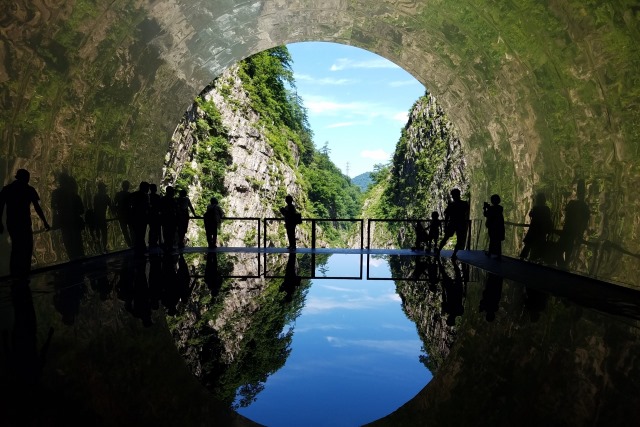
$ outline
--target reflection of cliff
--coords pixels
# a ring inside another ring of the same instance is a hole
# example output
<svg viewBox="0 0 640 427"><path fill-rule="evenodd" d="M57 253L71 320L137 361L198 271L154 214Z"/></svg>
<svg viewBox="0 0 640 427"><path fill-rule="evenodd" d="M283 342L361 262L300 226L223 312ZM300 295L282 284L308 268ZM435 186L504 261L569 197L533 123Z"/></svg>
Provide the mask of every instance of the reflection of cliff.
<svg viewBox="0 0 640 427"><path fill-rule="evenodd" d="M227 278L220 281L220 288L213 291L202 282L197 283L190 301L181 307L177 316L169 321L178 348L196 376L221 400L231 406L246 406L256 398L268 376L283 366L289 354L293 330L284 327L298 315L303 303L307 281L293 288L288 295L282 279L269 280L262 278L231 279ZM230 276L249 276L255 274L254 266L234 256L218 259L218 273ZM285 266L281 264L280 269L284 272Z"/></svg>
<svg viewBox="0 0 640 427"><path fill-rule="evenodd" d="M626 425L629 419L637 414L640 392L637 382L640 368L634 355L640 351L638 326L628 319L619 319L577 306L563 300L550 298L541 303L538 293L505 280L496 319L488 323L479 308L485 292L484 286L470 286L467 295L467 309L456 331L456 339L433 379L414 399L375 425L523 425L528 426L551 425Z"/></svg>
<svg viewBox="0 0 640 427"><path fill-rule="evenodd" d="M448 355L456 337L456 327L447 325L446 320L446 314L442 312L443 298L442 277L438 263L434 257L415 257L415 261L408 257L390 257L389 262L393 277L413 278L416 280L406 280L396 281L396 290L401 298L403 311L411 321L415 322L419 336L423 344L421 360L430 371L435 375L441 365ZM454 273L451 265L444 266L452 278ZM418 278L416 272L420 273Z"/></svg>

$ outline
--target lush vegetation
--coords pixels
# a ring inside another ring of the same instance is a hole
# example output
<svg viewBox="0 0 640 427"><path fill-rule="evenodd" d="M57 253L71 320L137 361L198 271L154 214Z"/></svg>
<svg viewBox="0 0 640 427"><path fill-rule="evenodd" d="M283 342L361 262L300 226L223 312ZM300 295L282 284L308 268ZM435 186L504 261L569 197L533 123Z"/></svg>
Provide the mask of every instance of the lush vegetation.
<svg viewBox="0 0 640 427"><path fill-rule="evenodd" d="M297 201L305 217L334 219L359 217L361 209L361 191L332 163L326 150L317 150L313 142L313 134L309 126L306 109L295 91L295 82L291 68L291 58L287 48L281 46L261 52L240 62L238 66L238 76L250 101L248 107L240 105L232 99L230 83L220 80L217 85L227 104L224 108L249 108L259 116L258 126L275 153L275 158L295 171L297 183L306 196ZM229 152L228 132L223 126L218 106L210 99L202 95L196 99L194 109L196 113L181 126L190 126L194 142L190 158L194 162L183 165L176 181L178 187L187 188L196 184L201 188L200 196L194 201L198 212L203 212L211 196L225 197L228 192L224 185L224 175L233 166ZM337 241L344 240L338 230L349 228L345 223L330 224L321 222L317 225L323 229L322 235L325 240ZM252 177L248 182L255 192L265 183ZM272 199L281 201L287 193L281 186ZM213 84L202 92L208 92Z"/></svg>

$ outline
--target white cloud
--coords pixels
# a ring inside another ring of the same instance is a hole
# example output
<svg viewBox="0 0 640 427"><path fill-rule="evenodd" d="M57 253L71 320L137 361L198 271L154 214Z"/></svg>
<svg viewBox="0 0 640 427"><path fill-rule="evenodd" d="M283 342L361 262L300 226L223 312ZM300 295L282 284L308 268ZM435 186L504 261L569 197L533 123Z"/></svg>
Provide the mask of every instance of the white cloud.
<svg viewBox="0 0 640 427"><path fill-rule="evenodd" d="M406 112L398 112L393 115L393 120L395 120L403 124L406 124L408 120L408 113Z"/></svg>
<svg viewBox="0 0 640 427"><path fill-rule="evenodd" d="M417 80L413 79L409 79L407 80L402 80L392 81L387 84L391 87L398 87L414 85L414 84L419 83Z"/></svg>
<svg viewBox="0 0 640 427"><path fill-rule="evenodd" d="M347 127L359 125L366 124L366 122L362 122L353 121L349 122L341 122L335 123L325 126L325 128L330 129L345 127Z"/></svg>
<svg viewBox="0 0 640 427"><path fill-rule="evenodd" d="M333 71L337 71L349 69L363 69L386 68L400 68L392 62L382 58L363 61L356 61L346 58L340 58L335 63L331 65L330 70Z"/></svg>
<svg viewBox="0 0 640 427"><path fill-rule="evenodd" d="M363 150L360 154L361 157L366 158L372 159L378 161L382 161L387 160L390 158L390 154L385 152L383 149L378 149L376 150Z"/></svg>
<svg viewBox="0 0 640 427"><path fill-rule="evenodd" d="M328 77L318 78L305 74L295 74L296 81L303 81L307 82L311 84L319 85L342 86L356 83L356 80L343 78L339 79Z"/></svg>

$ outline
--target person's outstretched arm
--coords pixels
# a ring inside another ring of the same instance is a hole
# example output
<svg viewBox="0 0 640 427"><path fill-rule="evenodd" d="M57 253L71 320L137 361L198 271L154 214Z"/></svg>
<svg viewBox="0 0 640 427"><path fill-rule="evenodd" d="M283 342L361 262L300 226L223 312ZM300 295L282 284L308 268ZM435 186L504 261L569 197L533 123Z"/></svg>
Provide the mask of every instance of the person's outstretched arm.
<svg viewBox="0 0 640 427"><path fill-rule="evenodd" d="M33 201L34 208L38 216L39 216L43 223L46 230L48 231L50 228L43 211L38 201Z"/></svg>

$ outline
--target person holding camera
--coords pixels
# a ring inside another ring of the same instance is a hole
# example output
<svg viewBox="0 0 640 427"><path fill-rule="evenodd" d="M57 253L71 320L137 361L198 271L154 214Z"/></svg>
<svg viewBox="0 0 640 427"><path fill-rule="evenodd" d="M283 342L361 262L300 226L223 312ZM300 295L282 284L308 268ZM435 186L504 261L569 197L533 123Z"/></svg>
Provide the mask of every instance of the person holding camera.
<svg viewBox="0 0 640 427"><path fill-rule="evenodd" d="M495 254L497 259L500 260L502 251L501 248L502 242L505 238L505 229L503 213L503 208L500 204L501 200L499 195L495 194L490 197L491 204L484 202L483 209L483 214L486 218L486 222L485 224L488 230L489 240L489 247L485 254L489 257Z"/></svg>

